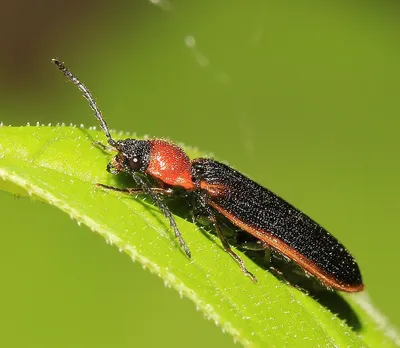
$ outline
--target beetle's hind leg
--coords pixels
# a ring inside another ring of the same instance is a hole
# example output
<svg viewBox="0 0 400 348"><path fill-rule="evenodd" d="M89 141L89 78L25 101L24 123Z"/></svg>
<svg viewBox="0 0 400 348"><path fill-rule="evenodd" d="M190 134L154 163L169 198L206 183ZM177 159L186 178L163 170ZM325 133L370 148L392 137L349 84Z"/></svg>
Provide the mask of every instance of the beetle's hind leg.
<svg viewBox="0 0 400 348"><path fill-rule="evenodd" d="M241 242L239 246L241 250L252 252L261 252L264 254L260 260L262 262L262 266L269 270L272 273L279 279L283 281L287 282L284 275L284 272L275 266L273 262L275 260L281 260L284 258L279 256L280 254L272 247L267 243L258 239L254 241L249 241Z"/></svg>

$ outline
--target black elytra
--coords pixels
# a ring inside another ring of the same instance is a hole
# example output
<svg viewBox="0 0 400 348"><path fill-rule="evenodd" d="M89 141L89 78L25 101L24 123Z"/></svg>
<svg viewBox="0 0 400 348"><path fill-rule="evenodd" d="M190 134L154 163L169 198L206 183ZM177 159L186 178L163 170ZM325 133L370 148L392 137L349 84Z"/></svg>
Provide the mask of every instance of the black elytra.
<svg viewBox="0 0 400 348"><path fill-rule="evenodd" d="M218 185L223 188L219 195L211 195L209 204L235 224L268 244L273 246L291 259L299 258L297 262L309 272L315 275L316 269L323 275L329 278L329 286L346 291L354 290L361 291L363 286L360 270L355 260L340 242L321 226L305 214L269 190L259 185L237 171L226 165L210 159L199 159L193 161L193 167L199 180L210 185Z"/></svg>

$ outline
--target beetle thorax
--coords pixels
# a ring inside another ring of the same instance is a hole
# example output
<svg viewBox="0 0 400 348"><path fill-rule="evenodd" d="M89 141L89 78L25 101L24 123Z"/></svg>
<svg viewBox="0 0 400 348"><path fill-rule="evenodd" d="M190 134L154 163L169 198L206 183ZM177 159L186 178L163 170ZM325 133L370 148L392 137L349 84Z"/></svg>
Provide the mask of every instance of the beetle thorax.
<svg viewBox="0 0 400 348"><path fill-rule="evenodd" d="M192 180L191 169L191 161L181 148L176 145L164 140L150 140L150 160L146 172L154 178L170 186L180 186L188 190L194 189L194 184Z"/></svg>

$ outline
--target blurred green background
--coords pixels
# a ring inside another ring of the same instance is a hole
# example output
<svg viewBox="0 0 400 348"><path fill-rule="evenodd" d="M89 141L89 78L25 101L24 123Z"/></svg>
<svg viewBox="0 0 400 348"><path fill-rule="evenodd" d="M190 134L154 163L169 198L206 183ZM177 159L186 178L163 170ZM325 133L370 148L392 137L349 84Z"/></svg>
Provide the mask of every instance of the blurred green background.
<svg viewBox="0 0 400 348"><path fill-rule="evenodd" d="M172 139L214 154L287 199L321 223L347 246L359 262L367 289L374 302L396 326L400 326L398 269L400 172L399 155L400 31L400 6L397 1L182 1L127 1L110 3L43 1L1 2L0 40L0 122L19 126L29 122L97 125L86 102L49 62L52 57L59 57L91 89L112 128ZM102 238L81 227L55 208L0 192L0 202L3 227L0 248L0 267L2 278L0 290L0 347L78 347L169 346L174 347L233 346L233 340L195 310L194 305L163 285L162 281L104 242Z"/></svg>

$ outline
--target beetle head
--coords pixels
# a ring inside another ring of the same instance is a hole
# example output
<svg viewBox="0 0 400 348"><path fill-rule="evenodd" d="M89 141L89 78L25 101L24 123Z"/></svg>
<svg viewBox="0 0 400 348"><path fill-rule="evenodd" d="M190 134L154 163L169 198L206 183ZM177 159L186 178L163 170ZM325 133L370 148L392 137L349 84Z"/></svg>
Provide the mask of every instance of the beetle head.
<svg viewBox="0 0 400 348"><path fill-rule="evenodd" d="M117 174L121 172L128 172L126 173L139 172L144 173L147 169L150 159L150 141L146 140L127 139L116 141L114 146L118 153L107 166L107 171L113 174Z"/></svg>

